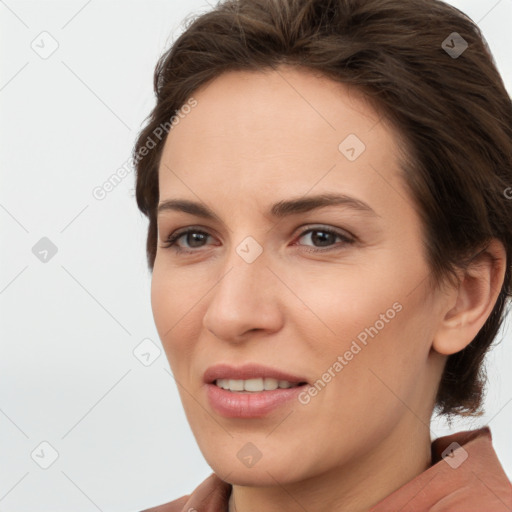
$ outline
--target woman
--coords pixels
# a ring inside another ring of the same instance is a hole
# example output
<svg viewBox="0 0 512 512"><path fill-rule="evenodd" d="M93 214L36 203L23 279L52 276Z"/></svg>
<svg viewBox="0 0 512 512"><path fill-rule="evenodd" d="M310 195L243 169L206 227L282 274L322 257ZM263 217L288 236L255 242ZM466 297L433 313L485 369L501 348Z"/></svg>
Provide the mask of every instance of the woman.
<svg viewBox="0 0 512 512"><path fill-rule="evenodd" d="M482 361L500 327L511 292L512 213L512 104L480 32L471 20L453 8L437 0L231 0L196 18L158 63L155 74L156 105L135 146L137 206L149 217L147 251L152 277L152 305L156 326L175 378L190 426L213 474L190 494L150 511L422 511L509 511L512 507L512 488L494 451L489 427L431 441L430 422L433 412L448 415L480 415L484 388Z"/></svg>

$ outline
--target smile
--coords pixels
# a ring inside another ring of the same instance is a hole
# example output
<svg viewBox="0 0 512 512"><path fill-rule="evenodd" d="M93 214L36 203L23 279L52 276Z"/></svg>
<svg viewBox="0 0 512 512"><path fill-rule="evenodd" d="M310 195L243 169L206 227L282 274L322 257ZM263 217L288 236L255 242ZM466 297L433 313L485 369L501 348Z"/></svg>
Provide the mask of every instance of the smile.
<svg viewBox="0 0 512 512"><path fill-rule="evenodd" d="M218 379L214 381L215 385L223 389L235 392L257 392L268 391L278 389L287 389L293 387L297 387L303 383L295 383L285 380L278 380L274 378L266 377L264 378L253 378L244 380L240 379Z"/></svg>

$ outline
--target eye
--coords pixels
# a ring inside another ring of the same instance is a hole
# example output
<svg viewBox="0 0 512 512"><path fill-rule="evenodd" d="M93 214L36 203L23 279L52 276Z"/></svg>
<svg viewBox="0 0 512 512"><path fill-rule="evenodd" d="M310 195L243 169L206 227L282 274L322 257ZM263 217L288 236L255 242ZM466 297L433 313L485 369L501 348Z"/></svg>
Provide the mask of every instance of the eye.
<svg viewBox="0 0 512 512"><path fill-rule="evenodd" d="M354 243L354 240L343 233L333 229L321 226L302 231L299 237L299 240L304 237L309 237L309 240L314 244L319 244L318 246L314 245L312 249L308 252L319 252L340 249L339 245L333 247L337 238L341 240L341 245Z"/></svg>
<svg viewBox="0 0 512 512"><path fill-rule="evenodd" d="M172 248L177 252L185 252L190 253L195 251L186 249L190 248L193 249L202 247L204 242L210 235L206 232L192 227L183 230L179 230L168 237L165 244L160 247L165 248ZM183 238L189 246L184 249L177 244L178 240Z"/></svg>
<svg viewBox="0 0 512 512"><path fill-rule="evenodd" d="M338 231L331 228L321 226L305 229L300 234L299 239L309 236L312 243L314 244L312 248L308 249L308 252L323 252L331 250L340 249L340 245L348 244L352 244L355 240ZM168 237L165 244L161 245L162 248L171 248L177 253L193 253L198 251L193 249L198 249L205 246L205 243L211 235L205 231L194 227L190 227L185 229L176 231ZM184 249L177 242L183 238L187 245ZM335 244L336 239L341 240L341 243ZM314 245L319 243L319 246Z"/></svg>

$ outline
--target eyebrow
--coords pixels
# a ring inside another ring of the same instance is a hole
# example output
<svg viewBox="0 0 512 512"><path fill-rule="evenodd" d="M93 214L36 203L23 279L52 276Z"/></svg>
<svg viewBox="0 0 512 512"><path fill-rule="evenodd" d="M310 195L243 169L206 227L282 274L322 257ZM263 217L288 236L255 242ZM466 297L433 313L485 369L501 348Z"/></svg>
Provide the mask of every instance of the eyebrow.
<svg viewBox="0 0 512 512"><path fill-rule="evenodd" d="M349 195L325 194L312 196L280 201L272 205L269 211L270 216L274 218L281 218L322 208L335 205L342 205L353 210L372 216L380 217L368 204L363 201ZM214 220L220 223L221 219L211 210L203 204L185 199L167 199L158 204L157 214L167 211L179 211L201 217L210 220Z"/></svg>

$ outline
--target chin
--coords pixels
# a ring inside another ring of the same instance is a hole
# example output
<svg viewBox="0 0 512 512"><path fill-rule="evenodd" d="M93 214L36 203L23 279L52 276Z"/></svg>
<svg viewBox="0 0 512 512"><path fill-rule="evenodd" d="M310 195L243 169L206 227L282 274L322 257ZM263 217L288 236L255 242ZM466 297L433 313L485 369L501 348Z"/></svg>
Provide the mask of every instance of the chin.
<svg viewBox="0 0 512 512"><path fill-rule="evenodd" d="M303 448L287 445L285 440L276 438L276 443L271 443L269 439L265 439L265 434L261 436L251 435L230 437L226 434L226 438L222 443L217 439L203 439L199 446L207 463L218 476L231 484L249 486L275 486L277 482L282 485L305 478L305 469L308 465L304 458Z"/></svg>
<svg viewBox="0 0 512 512"><path fill-rule="evenodd" d="M300 479L299 475L290 474L290 468L289 464L283 462L279 465L267 462L265 465L261 459L256 465L250 468L241 467L241 464L235 464L231 461L217 461L214 463L207 461L214 472L221 478L233 485L250 486L262 487L269 486L275 487L277 483L285 485Z"/></svg>

